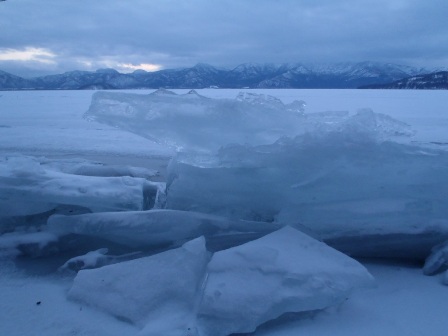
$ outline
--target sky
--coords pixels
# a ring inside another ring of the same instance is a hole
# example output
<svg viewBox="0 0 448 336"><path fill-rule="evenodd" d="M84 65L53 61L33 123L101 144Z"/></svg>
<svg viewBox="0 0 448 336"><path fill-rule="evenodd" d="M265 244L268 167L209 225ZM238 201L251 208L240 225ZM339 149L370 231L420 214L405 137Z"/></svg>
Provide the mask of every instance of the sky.
<svg viewBox="0 0 448 336"><path fill-rule="evenodd" d="M112 67L121 72L131 72L137 69L149 71L171 68L190 67L200 62L220 67L232 68L243 63L325 63L366 61L385 62L431 68L448 66L448 0L440 0L93 0L9 0L0 2L0 69L24 77L29 77L75 70L93 70Z"/></svg>

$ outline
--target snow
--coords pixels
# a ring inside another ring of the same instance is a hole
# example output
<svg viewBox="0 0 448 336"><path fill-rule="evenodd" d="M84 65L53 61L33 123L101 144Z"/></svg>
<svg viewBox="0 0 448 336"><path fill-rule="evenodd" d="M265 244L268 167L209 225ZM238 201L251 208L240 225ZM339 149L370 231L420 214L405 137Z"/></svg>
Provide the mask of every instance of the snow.
<svg viewBox="0 0 448 336"><path fill-rule="evenodd" d="M84 269L88 269L97 268L106 265L108 261L108 257L105 255L109 252L107 248L102 248L97 250L88 252L84 255L75 257L70 259L59 268L62 271L68 270L77 271Z"/></svg>
<svg viewBox="0 0 448 336"><path fill-rule="evenodd" d="M0 125L3 125L0 146L0 151L13 152L19 152L23 154L58 156L75 156L104 154L117 160L121 158L141 158L163 156L172 154L164 148L132 134L124 132L112 127L89 122L81 117L88 109L92 95L92 91L33 91L23 92L11 91L2 93L1 102L1 112Z"/></svg>
<svg viewBox="0 0 448 336"><path fill-rule="evenodd" d="M0 334L13 336L24 335L30 335L67 336L72 335L95 336L115 336L135 335L139 330L128 323L119 321L112 317L96 310L67 300L66 293L71 283L61 279L30 276L22 272L12 270L3 263L0 268L0 309L1 313Z"/></svg>
<svg viewBox="0 0 448 336"><path fill-rule="evenodd" d="M410 258L411 262L360 260L376 279L377 287L353 292L347 300L323 310L284 315L257 328L255 335L444 335L448 327L446 320L448 272L443 273L446 268L446 177L444 171L448 138L447 91L269 90L227 90L205 89L187 94L189 90L176 90L167 103L180 98L184 107L201 103L188 114L207 125L214 140L207 143L194 133L189 144L180 144L202 123L161 122L175 137L172 143L166 133L154 134L150 121L118 124L108 116L103 120L110 125L82 118L91 103L92 91L62 91L2 92L0 99L0 208L0 317L0 335L162 335L193 333L196 325L204 329L192 313L200 310L195 291L193 309L179 309L175 300L189 296L183 291L178 295L161 292L169 314L160 309L148 325L128 304L103 307L105 300L114 294L106 290L87 305L87 297L96 294L84 281L78 282L79 298L66 300L76 270L80 279L86 274L109 274L109 269L129 271L129 280L118 283L124 293L130 291L146 309L151 304L138 299L149 291L131 280L146 273L154 282L158 273L169 275L166 285L183 278L171 275L183 269L156 266L156 272L127 266L161 258L180 249L165 251L202 235L216 258L230 254L215 264L238 285L246 268L228 264L237 263L242 254L248 252L247 263L267 267L274 256L267 246L250 255L247 248L270 238L273 229L289 224L351 255ZM270 311L266 318L247 313L250 329L280 313L272 304L287 297L265 294L272 279L288 274L284 263L274 262L277 273L252 272L257 281L241 287L233 286L229 294L241 292L231 303L241 302L248 313L263 308ZM221 123L207 117L207 107L223 107L228 103L264 116L254 123L250 119L238 130L221 135L226 119L223 113ZM128 185L133 183L157 198L143 207L118 207L121 198L113 195L112 191L134 190ZM170 210L140 210L163 206L165 196L190 207L188 211ZM133 105L127 99L137 93L146 97L150 91L126 91L122 107ZM169 179L165 176L168 161L180 147L189 153L177 154L170 167ZM314 263L308 258L310 269L324 272L325 263ZM272 118L280 109L289 122L283 123ZM256 292L255 300L266 300L259 307L246 302ZM276 250L288 250L289 233ZM210 263L209 287L217 281ZM278 287L285 293L293 287L288 281ZM284 253L289 258L299 259L302 253ZM167 180L171 189L166 196L162 184ZM215 204L215 209L202 210L203 204ZM263 223L241 221L242 217L267 222ZM137 326L125 319L129 311ZM195 258L187 258L183 267L195 262ZM116 104L119 91L109 95ZM243 326L245 316L238 309L240 322ZM160 101L170 94L159 91ZM203 271L191 272L198 280ZM351 134L345 137L334 137L335 133ZM108 280L119 282L114 273ZM218 321L225 316L221 313L212 321ZM312 200L314 190L321 199ZM123 130L144 134L146 138ZM345 273L347 282L355 280ZM87 189L88 200L81 195ZM385 188L377 189L380 181Z"/></svg>
<svg viewBox="0 0 448 336"><path fill-rule="evenodd" d="M47 232L13 232L0 235L0 256L12 256L24 254L33 257L41 257L57 253L58 251L58 236Z"/></svg>
<svg viewBox="0 0 448 336"><path fill-rule="evenodd" d="M325 310L316 315L290 318L264 326L255 332L255 336L292 336L300 334L311 335L360 336L372 336L383 335L387 336L404 335L416 336L423 335L444 335L447 327L446 316L448 293L445 286L441 285L442 278L427 277L423 276L420 267L411 264L364 261L363 263L375 278L377 286L371 289L354 292L350 298L340 306ZM29 276L9 269L3 263L0 268L0 308L3 318L0 324L0 335L33 335L66 336L72 335L113 336L135 336L139 331L137 327L114 318L96 309L66 299L66 292L71 285L71 280L62 281L54 278ZM43 302L38 307L35 303L39 301Z"/></svg>
<svg viewBox="0 0 448 336"><path fill-rule="evenodd" d="M445 316L448 293L438 279L422 276L420 267L410 264L388 263L382 262L364 262L367 268L375 278L378 287L362 291L355 292L343 305L335 309L310 317L292 319L266 326L257 332L256 336L291 336L300 335L369 336L382 335L386 336L405 335L413 336L426 335L434 335L441 336L445 334L448 326Z"/></svg>

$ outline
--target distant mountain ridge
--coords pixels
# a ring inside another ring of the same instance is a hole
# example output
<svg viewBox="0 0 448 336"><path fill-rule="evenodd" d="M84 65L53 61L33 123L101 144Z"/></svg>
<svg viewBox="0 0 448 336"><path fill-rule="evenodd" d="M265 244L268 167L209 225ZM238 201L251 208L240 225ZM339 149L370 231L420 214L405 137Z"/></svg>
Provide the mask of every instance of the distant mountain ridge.
<svg viewBox="0 0 448 336"><path fill-rule="evenodd" d="M14 90L33 89L48 90L65 89L69 90L92 89L102 89L177 88L206 88L211 87L230 88L355 88L368 85L389 83L409 77L431 72L425 69L399 65L370 62L362 62L360 63L310 64L266 64L248 63L242 64L233 69L224 69L201 63L189 68L160 70L155 72L149 72L138 70L132 73L124 74L112 69L102 69L95 71L72 71L61 74L44 76L26 79L0 71L0 90Z"/></svg>
<svg viewBox="0 0 448 336"><path fill-rule="evenodd" d="M386 84L377 84L373 85L363 86L360 88L371 89L448 89L448 71L440 71L429 74L426 74L414 76L406 78Z"/></svg>

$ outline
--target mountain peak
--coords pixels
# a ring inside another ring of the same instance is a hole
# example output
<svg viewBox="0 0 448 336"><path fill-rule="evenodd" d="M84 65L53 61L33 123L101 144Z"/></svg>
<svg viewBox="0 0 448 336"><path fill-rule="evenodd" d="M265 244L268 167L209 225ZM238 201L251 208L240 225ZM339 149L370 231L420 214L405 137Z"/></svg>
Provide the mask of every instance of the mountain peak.
<svg viewBox="0 0 448 336"><path fill-rule="evenodd" d="M433 73L413 76L395 81L391 83L385 84L377 84L360 87L367 89L440 89L448 89L448 71L441 71Z"/></svg>
<svg viewBox="0 0 448 336"><path fill-rule="evenodd" d="M134 75L144 75L148 73L148 72L142 69L138 69L134 71L131 73Z"/></svg>
<svg viewBox="0 0 448 336"><path fill-rule="evenodd" d="M96 70L96 73L103 73L114 74L118 74L120 73L116 70L112 68L104 68Z"/></svg>
<svg viewBox="0 0 448 336"><path fill-rule="evenodd" d="M142 88L183 88L196 89L214 87L229 88L355 88L366 85L388 83L408 77L432 72L407 66L373 62L320 64L285 63L281 64L265 63L244 63L231 70L219 68L203 63L198 63L194 67L179 69L169 69L153 72L137 70L129 74L120 74L116 69L99 69L95 71L73 71L62 74L39 77L27 80L0 72L0 89L21 89L30 88L51 90L56 89L107 88L125 89Z"/></svg>

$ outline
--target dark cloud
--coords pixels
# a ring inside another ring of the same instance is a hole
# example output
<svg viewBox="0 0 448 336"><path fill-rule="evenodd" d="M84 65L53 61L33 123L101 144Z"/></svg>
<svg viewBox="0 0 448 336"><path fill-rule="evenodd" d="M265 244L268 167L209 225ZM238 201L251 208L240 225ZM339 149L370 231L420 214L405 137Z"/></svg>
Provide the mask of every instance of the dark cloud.
<svg viewBox="0 0 448 336"><path fill-rule="evenodd" d="M30 48L44 49L56 55L48 62L42 62L38 59L26 61L5 60L0 57L0 69L23 74L36 74L40 72L58 72L74 69L91 69L122 64L156 64L166 68L188 66L201 62L230 67L245 62L315 62L360 61L369 60L411 64L430 67L448 65L448 0L291 0L276 1L260 0L160 0L97 0L93 1L79 0L10 0L0 4L0 55L7 49L21 51Z"/></svg>

